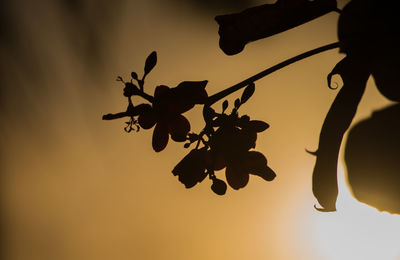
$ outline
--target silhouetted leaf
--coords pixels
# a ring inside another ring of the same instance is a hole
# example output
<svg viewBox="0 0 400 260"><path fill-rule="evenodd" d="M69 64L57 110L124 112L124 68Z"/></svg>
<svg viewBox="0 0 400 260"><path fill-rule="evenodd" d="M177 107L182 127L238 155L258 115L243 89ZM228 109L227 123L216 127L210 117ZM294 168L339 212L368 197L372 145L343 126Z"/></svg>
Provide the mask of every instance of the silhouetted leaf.
<svg viewBox="0 0 400 260"><path fill-rule="evenodd" d="M269 124L266 123L266 122L258 120L252 120L248 122L247 127L250 130L256 132L262 132L269 128Z"/></svg>
<svg viewBox="0 0 400 260"><path fill-rule="evenodd" d="M222 113L224 113L228 106L228 101L226 100L224 100L222 106Z"/></svg>
<svg viewBox="0 0 400 260"><path fill-rule="evenodd" d="M136 72L131 72L131 75L132 79L136 79L137 81L138 77L138 76Z"/></svg>
<svg viewBox="0 0 400 260"><path fill-rule="evenodd" d="M256 84L252 83L248 85L243 92L241 98L241 103L243 104L248 101L249 98L254 94L255 90L255 85Z"/></svg>
<svg viewBox="0 0 400 260"><path fill-rule="evenodd" d="M145 63L144 74L147 75L155 66L157 62L157 54L154 50L147 58Z"/></svg>
<svg viewBox="0 0 400 260"><path fill-rule="evenodd" d="M216 16L215 19L219 25L219 32L220 37L219 44L221 49L228 55L233 55L241 52L247 43L279 33L310 21L336 9L336 0L316 0L312 1L306 0L279 0L273 4L265 4L247 9L239 13Z"/></svg>
<svg viewBox="0 0 400 260"><path fill-rule="evenodd" d="M202 148L203 149L194 149L190 151L188 155L187 155L176 165L172 171L174 175L179 177L179 181L184 184L186 188L190 188L194 186L198 183L204 180L207 175L205 171L206 165L205 157L207 153L206 149Z"/></svg>
<svg viewBox="0 0 400 260"><path fill-rule="evenodd" d="M185 143L184 146L184 148L189 148L191 143Z"/></svg>
<svg viewBox="0 0 400 260"><path fill-rule="evenodd" d="M213 183L211 187L212 191L218 195L224 195L226 193L227 187L226 183L222 180L215 178L214 180L213 178Z"/></svg>

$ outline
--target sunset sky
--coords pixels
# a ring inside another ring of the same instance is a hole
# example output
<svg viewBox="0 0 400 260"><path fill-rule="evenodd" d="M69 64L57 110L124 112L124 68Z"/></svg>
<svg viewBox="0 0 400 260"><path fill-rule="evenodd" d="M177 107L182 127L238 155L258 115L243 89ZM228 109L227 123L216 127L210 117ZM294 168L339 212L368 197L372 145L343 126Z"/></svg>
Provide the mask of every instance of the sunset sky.
<svg viewBox="0 0 400 260"><path fill-rule="evenodd" d="M115 80L118 75L129 79L131 71L136 71L141 77L146 56L154 50L158 53L158 63L146 80L145 90L152 95L156 86L161 84L173 87L185 80L194 81L208 80L207 92L213 94L290 57L320 46L337 41L336 28L338 13L331 13L284 33L251 43L239 55L227 56L218 47L218 26L214 19L216 15L234 12L269 1L243 1L243 5L229 6L225 0L218 6L209 1L159 0L81 0L40 0L36 1L12 0L0 2L0 71L2 123L1 128L1 207L4 238L1 242L6 260L35 259L79 260L134 259L198 260L203 259L236 260L246 259L309 260L400 259L400 216L380 212L353 199L345 183L344 168L340 162L338 213L321 213L314 209L316 201L312 194L311 179L315 158L304 150L316 150L323 120L338 91L327 88L326 76L344 56L335 49L296 63L256 82L255 95L240 109L240 113L270 123L270 129L258 135L256 150L267 156L269 165L277 174L275 181L267 182L256 176L251 176L248 186L238 191L228 188L225 196L217 196L210 190L211 182L207 179L190 190L186 189L170 171L188 152L181 143L170 142L164 151L156 154L151 147L152 129L127 134L123 130L125 120L101 121L102 114L125 111L127 103L122 94L123 85ZM389 103L377 90L371 77L355 118L356 122ZM190 120L193 131L199 132L204 125L200 106L184 114ZM227 98L232 102L241 95L240 91ZM212 106L220 113L221 101ZM338 7L342 8L348 1L338 1ZM222 170L216 176L226 179Z"/></svg>

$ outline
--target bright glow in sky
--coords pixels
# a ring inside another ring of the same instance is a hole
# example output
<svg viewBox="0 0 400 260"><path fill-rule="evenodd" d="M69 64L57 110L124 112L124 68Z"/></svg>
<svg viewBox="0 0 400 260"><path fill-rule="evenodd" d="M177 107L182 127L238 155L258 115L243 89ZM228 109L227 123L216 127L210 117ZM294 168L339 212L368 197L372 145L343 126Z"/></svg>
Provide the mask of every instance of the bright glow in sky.
<svg viewBox="0 0 400 260"><path fill-rule="evenodd" d="M391 260L400 259L399 232L400 234L399 216L377 211L376 209L359 202L352 197L344 178L343 169L341 169L339 179L340 194L337 203L338 211L333 213L321 213L315 216L313 230L315 237L315 241L317 246L323 254L333 260L373 260L380 259Z"/></svg>
<svg viewBox="0 0 400 260"><path fill-rule="evenodd" d="M1 208L8 260L30 259L87 260L133 259L198 260L208 259L231 260L348 260L394 260L399 253L400 235L400 217L379 212L354 200L345 188L342 178L337 213L320 213L313 209L314 200L311 189L311 176L315 159L304 151L316 147L322 122L337 92L327 88L326 76L343 55L333 50L294 64L256 83L256 94L242 107L240 113L268 122L272 126L257 138L257 149L267 155L269 166L277 172L277 178L269 184L253 175L247 187L238 191L229 190L224 198L213 194L208 180L187 191L170 171L187 152L181 143L170 143L162 153L155 153L151 148L151 130L128 134L123 132L124 121L103 122L101 114L121 111L127 107L121 85L114 79L119 75L126 77L134 70L141 74L146 56L153 50L158 51L158 64L146 79L146 90L152 95L155 86L162 84L173 86L184 80L209 80L208 91L213 94L287 58L337 40L336 31L337 14L332 13L280 35L252 43L241 54L227 57L218 47L218 30L213 11L198 12L195 7L171 0L101 1L9 0L6 11L11 27L9 38L0 44L2 115L1 133L2 157ZM371 111L388 104L370 81L355 120L369 115ZM193 131L203 126L200 108L185 114L191 121ZM77 3L69 10L64 3ZM222 104L216 103L215 108L219 112ZM232 101L240 92L229 97Z"/></svg>

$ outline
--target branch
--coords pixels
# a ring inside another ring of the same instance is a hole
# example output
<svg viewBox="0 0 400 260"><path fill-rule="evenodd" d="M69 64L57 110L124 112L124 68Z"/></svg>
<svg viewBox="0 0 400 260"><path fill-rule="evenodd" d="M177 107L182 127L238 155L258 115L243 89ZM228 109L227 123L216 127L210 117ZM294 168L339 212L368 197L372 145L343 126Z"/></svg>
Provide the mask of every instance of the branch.
<svg viewBox="0 0 400 260"><path fill-rule="evenodd" d="M301 60L320 53L326 51L339 47L339 42L335 42L306 52L291 58L271 67L259 73L248 78L241 82L236 84L209 97L205 104L206 106L210 106L216 102L231 94L244 87L274 72L291 64Z"/></svg>

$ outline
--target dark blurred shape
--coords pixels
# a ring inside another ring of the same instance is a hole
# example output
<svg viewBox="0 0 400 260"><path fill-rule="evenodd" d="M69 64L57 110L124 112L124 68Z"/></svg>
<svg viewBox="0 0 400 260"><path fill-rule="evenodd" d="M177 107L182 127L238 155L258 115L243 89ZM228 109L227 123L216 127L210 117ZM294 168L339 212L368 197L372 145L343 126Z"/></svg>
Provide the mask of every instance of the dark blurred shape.
<svg viewBox="0 0 400 260"><path fill-rule="evenodd" d="M348 174L348 179L355 197L360 201L375 207L379 210L400 214L400 104L396 104L374 112L371 117L358 123L350 130L345 150L345 158Z"/></svg>
<svg viewBox="0 0 400 260"><path fill-rule="evenodd" d="M313 191L321 206L322 211L334 211L338 191L337 186L337 163L339 151L343 136L350 125L363 94L366 83L370 75L374 77L378 90L387 98L393 101L400 101L400 89L398 83L398 71L400 71L400 30L396 23L398 12L395 1L359 0L354 0L345 6L339 18L338 27L338 34L341 51L345 53L346 57L336 65L332 72L328 76L328 83L333 74L340 74L343 80L344 85L335 99L326 117L321 131L318 151L314 153L317 159L313 174ZM360 151L369 152L366 147L375 148L374 153L381 149L389 161L380 160L379 167L386 165L389 169L382 168L385 172L383 180L367 177L362 181L363 176L360 172L362 160L357 164L360 154L353 152L347 153L347 158L356 169L353 178L349 170L349 175L356 183L355 192L361 201L368 203L379 208L393 212L398 212L398 205L392 205L394 198L400 199L399 194L389 187L386 194L382 194L385 184L389 184L395 175L393 171L399 172L400 167L394 165L390 158L400 158L395 147L399 148L399 133L398 124L399 114L395 115L395 112L390 112L390 116L381 116L393 121L397 120L396 125L386 125L383 121L377 126L371 126L381 130L362 134L369 137L361 139L366 143L364 148L355 148ZM368 163L374 163L368 160L365 170L370 170L379 175L379 171ZM376 189L366 187L374 182L378 184ZM386 140L378 139L387 132ZM397 132L390 132L397 127ZM370 160L371 158L365 155L365 159ZM386 146L391 142L392 147ZM399 184L397 179L393 183ZM369 195L359 195L364 193Z"/></svg>
<svg viewBox="0 0 400 260"><path fill-rule="evenodd" d="M188 155L187 155L176 165L172 171L173 175L178 176L179 181L184 184L186 188L191 188L197 184L203 181L207 175L206 170L206 161L207 151L206 147L201 149L194 149L190 151Z"/></svg>
<svg viewBox="0 0 400 260"><path fill-rule="evenodd" d="M353 0L344 8L340 16L338 24L338 37L340 41L340 50L345 53L363 61L369 66L370 71L374 78L379 91L386 97L393 101L400 101L400 89L398 86L398 71L400 71L400 28L398 25L398 9L396 1L360 0Z"/></svg>
<svg viewBox="0 0 400 260"><path fill-rule="evenodd" d="M338 73L342 78L344 84L335 99L324 121L320 134L318 150L314 154L317 158L313 173L313 192L318 201L321 206L320 211L336 211L336 201L338 193L337 176L337 168L338 156L343 136L349 127L356 112L359 103L363 95L369 75L368 71L362 63L349 57L345 57L342 61L339 62L328 76L328 81L330 81L331 76Z"/></svg>
<svg viewBox="0 0 400 260"><path fill-rule="evenodd" d="M247 43L274 35L310 21L336 9L337 7L336 0L316 0L312 1L306 0L279 0L273 4L267 4L250 8L238 13L216 16L215 19L219 25L219 31L220 39L219 44L221 49L228 55L233 55L242 51Z"/></svg>
<svg viewBox="0 0 400 260"><path fill-rule="evenodd" d="M254 0L170 0L171 2L189 4L193 5L196 9L196 11L203 11L208 13L212 13L214 15L219 12L228 11L233 11L241 10L245 8L247 8L253 5L254 7Z"/></svg>

